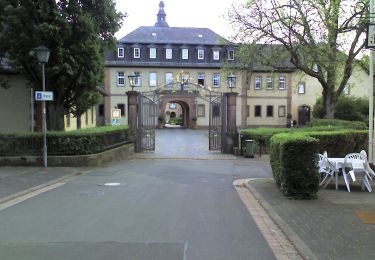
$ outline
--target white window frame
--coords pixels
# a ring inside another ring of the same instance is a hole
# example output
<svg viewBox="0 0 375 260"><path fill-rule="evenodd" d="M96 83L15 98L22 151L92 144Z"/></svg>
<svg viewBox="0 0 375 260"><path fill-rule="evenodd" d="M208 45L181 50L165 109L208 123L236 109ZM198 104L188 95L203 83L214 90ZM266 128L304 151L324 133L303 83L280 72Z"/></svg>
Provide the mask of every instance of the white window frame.
<svg viewBox="0 0 375 260"><path fill-rule="evenodd" d="M173 73L171 72L166 72L165 75L165 84L168 85L173 84L174 79L173 78Z"/></svg>
<svg viewBox="0 0 375 260"><path fill-rule="evenodd" d="M150 59L156 59L157 53L157 52L156 48L153 47L149 49L149 55Z"/></svg>
<svg viewBox="0 0 375 260"><path fill-rule="evenodd" d="M189 58L189 49L184 48L183 50L182 48L182 59L184 60L188 60Z"/></svg>
<svg viewBox="0 0 375 260"><path fill-rule="evenodd" d="M173 50L170 48L166 48L165 53L165 58L169 60L173 58Z"/></svg>
<svg viewBox="0 0 375 260"><path fill-rule="evenodd" d="M214 88L220 88L221 86L221 77L220 73L214 73L212 79L212 83Z"/></svg>
<svg viewBox="0 0 375 260"><path fill-rule="evenodd" d="M274 87L274 78L271 76L267 76L266 81L267 88L268 90L272 90Z"/></svg>
<svg viewBox="0 0 375 260"><path fill-rule="evenodd" d="M286 77L284 76L280 76L279 79L279 90L285 90L286 88Z"/></svg>
<svg viewBox="0 0 375 260"><path fill-rule="evenodd" d="M136 58L140 58L140 48L134 48L133 51L133 57Z"/></svg>
<svg viewBox="0 0 375 260"><path fill-rule="evenodd" d="M125 72L121 71L118 71L117 74L117 86L121 87L125 86Z"/></svg>
<svg viewBox="0 0 375 260"><path fill-rule="evenodd" d="M228 50L228 60L234 60L235 58L234 59L235 55L235 51L233 50Z"/></svg>
<svg viewBox="0 0 375 260"><path fill-rule="evenodd" d="M204 87L205 83L205 73L198 73L197 76L197 80L199 84L199 80L203 80L203 84L202 84Z"/></svg>
<svg viewBox="0 0 375 260"><path fill-rule="evenodd" d="M220 51L218 50L213 50L213 60L220 60Z"/></svg>
<svg viewBox="0 0 375 260"><path fill-rule="evenodd" d="M297 86L298 90L298 94L305 94L306 89L305 91L306 86L305 82L298 82L298 88Z"/></svg>
<svg viewBox="0 0 375 260"><path fill-rule="evenodd" d="M157 72L150 72L149 77L149 86L152 87L157 87Z"/></svg>
<svg viewBox="0 0 375 260"><path fill-rule="evenodd" d="M261 90L262 88L262 77L260 76L256 76L254 79L254 89L257 90Z"/></svg>
<svg viewBox="0 0 375 260"><path fill-rule="evenodd" d="M120 58L124 58L125 56L125 52L123 47L119 47L117 50L117 57Z"/></svg>
<svg viewBox="0 0 375 260"><path fill-rule="evenodd" d="M198 60L203 60L204 58L204 50L202 49L198 49L198 51L197 56Z"/></svg>

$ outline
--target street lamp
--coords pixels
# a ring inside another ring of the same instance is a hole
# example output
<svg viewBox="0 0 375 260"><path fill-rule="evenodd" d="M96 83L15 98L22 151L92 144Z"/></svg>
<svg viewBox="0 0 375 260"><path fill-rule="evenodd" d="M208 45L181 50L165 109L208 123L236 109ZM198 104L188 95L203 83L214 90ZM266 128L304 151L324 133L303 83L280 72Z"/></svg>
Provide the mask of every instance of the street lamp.
<svg viewBox="0 0 375 260"><path fill-rule="evenodd" d="M45 92L45 64L48 62L50 54L50 50L46 47L44 46L40 46L36 48L35 47L34 51L36 54L39 62L42 66L42 74L43 88L43 92ZM44 99L42 102L42 110L43 120L42 124L43 132L43 163L44 167L47 167L47 141L46 134L47 130L46 117L46 104Z"/></svg>
<svg viewBox="0 0 375 260"><path fill-rule="evenodd" d="M227 78L228 78L228 87L229 87L231 92L233 91L231 90L235 87L236 83L236 77L235 75L231 73L232 74L229 74Z"/></svg>
<svg viewBox="0 0 375 260"><path fill-rule="evenodd" d="M129 84L133 92L133 88L134 88L136 84L136 79L138 78L138 74L137 76L133 71L128 77L129 81Z"/></svg>

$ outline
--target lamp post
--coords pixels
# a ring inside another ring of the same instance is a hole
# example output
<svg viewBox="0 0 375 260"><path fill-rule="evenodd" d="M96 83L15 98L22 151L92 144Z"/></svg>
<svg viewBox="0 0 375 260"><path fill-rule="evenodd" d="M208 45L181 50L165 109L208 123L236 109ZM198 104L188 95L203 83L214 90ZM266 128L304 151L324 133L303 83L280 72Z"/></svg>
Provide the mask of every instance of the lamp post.
<svg viewBox="0 0 375 260"><path fill-rule="evenodd" d="M229 74L227 78L228 78L228 87L229 87L231 92L233 91L231 90L235 87L236 83L236 77L235 75L231 73L232 74Z"/></svg>
<svg viewBox="0 0 375 260"><path fill-rule="evenodd" d="M50 54L50 50L46 47L44 46L40 46L36 48L35 47L34 51L36 54L39 62L42 66L42 76L43 88L43 92L45 92L45 64L48 62ZM46 117L46 102L44 99L42 102L42 110L43 120L42 124L43 132L43 163L44 167L47 167L47 141L46 134L47 130Z"/></svg>
<svg viewBox="0 0 375 260"><path fill-rule="evenodd" d="M133 71L128 77L129 81L129 85L130 85L132 91L136 84L135 85L136 81L136 77L137 79L138 77Z"/></svg>

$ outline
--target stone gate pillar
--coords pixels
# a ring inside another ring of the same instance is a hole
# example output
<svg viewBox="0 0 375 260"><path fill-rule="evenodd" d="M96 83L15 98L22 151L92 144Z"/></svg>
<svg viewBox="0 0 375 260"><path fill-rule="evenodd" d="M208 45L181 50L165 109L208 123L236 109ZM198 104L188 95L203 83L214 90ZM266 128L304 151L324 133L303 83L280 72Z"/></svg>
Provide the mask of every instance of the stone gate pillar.
<svg viewBox="0 0 375 260"><path fill-rule="evenodd" d="M135 152L139 152L139 144L137 136L138 136L137 125L138 102L138 92L136 91L128 91L126 93L128 97L128 123L130 130L131 128L131 133L133 136L134 150Z"/></svg>
<svg viewBox="0 0 375 260"><path fill-rule="evenodd" d="M227 121L226 134L225 136L226 140L223 152L229 154L233 154L233 148L235 144L238 134L236 124L236 105L237 97L238 93L234 92L227 92L229 93L225 93L227 102L227 106L226 110L227 114Z"/></svg>

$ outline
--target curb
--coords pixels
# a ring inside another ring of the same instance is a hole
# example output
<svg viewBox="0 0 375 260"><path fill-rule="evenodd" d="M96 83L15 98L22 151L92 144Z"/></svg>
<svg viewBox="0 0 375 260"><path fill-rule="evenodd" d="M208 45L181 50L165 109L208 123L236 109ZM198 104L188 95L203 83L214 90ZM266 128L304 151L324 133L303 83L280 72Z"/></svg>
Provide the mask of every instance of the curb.
<svg viewBox="0 0 375 260"><path fill-rule="evenodd" d="M271 206L256 189L251 186L250 182L255 181L260 179L249 179L244 182L245 186L254 196L269 215L272 220L276 223L285 235L293 244L298 251L304 259L313 260L318 260L318 259L311 250L302 240L278 214Z"/></svg>

